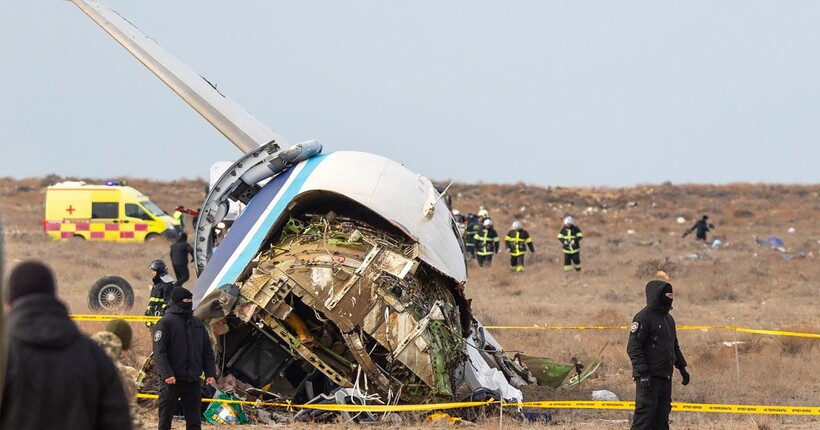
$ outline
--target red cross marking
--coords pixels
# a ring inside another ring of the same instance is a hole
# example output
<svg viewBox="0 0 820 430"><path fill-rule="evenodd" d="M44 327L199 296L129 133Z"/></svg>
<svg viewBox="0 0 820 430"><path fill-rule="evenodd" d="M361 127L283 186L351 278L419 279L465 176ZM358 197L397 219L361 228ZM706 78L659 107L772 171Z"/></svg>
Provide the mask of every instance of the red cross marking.
<svg viewBox="0 0 820 430"><path fill-rule="evenodd" d="M76 209L71 206L73 205L69 205L69 207L65 210L71 215L73 215L73 213Z"/></svg>

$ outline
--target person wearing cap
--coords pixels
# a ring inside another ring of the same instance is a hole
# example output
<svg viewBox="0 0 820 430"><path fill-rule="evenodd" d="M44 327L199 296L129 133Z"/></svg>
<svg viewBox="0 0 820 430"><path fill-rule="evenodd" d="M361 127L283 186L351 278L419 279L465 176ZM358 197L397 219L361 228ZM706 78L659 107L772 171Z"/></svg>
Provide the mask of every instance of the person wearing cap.
<svg viewBox="0 0 820 430"><path fill-rule="evenodd" d="M494 229L492 220L488 218L484 219L482 229L474 235L474 238L477 260L480 267L487 266L491 266L493 255L498 253L499 251L500 240L496 230Z"/></svg>
<svg viewBox="0 0 820 430"><path fill-rule="evenodd" d="M148 304L145 313L146 316L160 316L164 315L172 291L174 287L174 280L168 272L167 266L162 259L152 260L148 267L152 274L152 285ZM155 323L151 322L144 323L150 328Z"/></svg>
<svg viewBox="0 0 820 430"><path fill-rule="evenodd" d="M90 337L100 345L115 365L119 373L129 404L132 427L135 430L141 430L145 428L143 423L139 415L137 400L138 389L136 381L139 373L136 369L123 363L122 359L124 354L130 349L133 332L130 325L124 319L113 319L107 324L105 330L99 331Z"/></svg>
<svg viewBox="0 0 820 430"><path fill-rule="evenodd" d="M510 263L511 270L518 272L524 272L524 256L528 246L531 252L535 253L533 242L529 234L523 227L521 221L516 221L512 223L511 229L507 234L505 238L505 242L511 258Z"/></svg>
<svg viewBox="0 0 820 430"><path fill-rule="evenodd" d="M564 272L572 271L573 267L575 271L580 271L582 267L580 257L580 242L583 238L583 234L579 228L575 225L571 216L566 216L563 221L563 226L556 237L561 243L564 256Z"/></svg>
<svg viewBox="0 0 820 430"><path fill-rule="evenodd" d="M201 429L201 418L200 405L202 397L202 388L200 384L200 376L204 373L208 384L215 384L216 373L213 348L206 328L203 322L193 315L192 293L183 287L175 287L172 292L170 305L166 313L157 323L152 333L153 347L153 355L160 378L159 399L159 430L169 430L178 401L181 401L188 430Z"/></svg>
<svg viewBox="0 0 820 430"><path fill-rule="evenodd" d="M632 376L636 383L636 396L632 430L649 429L669 429L668 419L671 408L671 400L673 368L677 368L681 374L683 386L690 382L690 376L686 369L687 363L680 349L676 332L675 319L668 313L672 309L673 295L672 284L662 280L652 280L646 284L645 291L647 305L634 316L626 349L632 364Z"/></svg>
<svg viewBox="0 0 820 430"><path fill-rule="evenodd" d="M0 429L132 429L128 403L117 369L101 347L81 332L69 316L67 307L56 297L56 284L51 270L41 262L27 260L15 267L9 275L7 301L11 308L8 317L8 344L4 392L0 409Z"/></svg>

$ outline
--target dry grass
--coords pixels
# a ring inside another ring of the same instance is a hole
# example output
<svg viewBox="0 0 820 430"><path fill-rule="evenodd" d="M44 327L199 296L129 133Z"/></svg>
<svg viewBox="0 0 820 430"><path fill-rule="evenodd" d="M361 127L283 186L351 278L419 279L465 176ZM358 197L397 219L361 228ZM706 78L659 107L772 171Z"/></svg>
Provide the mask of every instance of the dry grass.
<svg viewBox="0 0 820 430"><path fill-rule="evenodd" d="M820 263L820 186L745 185L662 185L617 189L543 188L524 185L469 185L456 183L452 187L455 205L462 213L477 212L480 204L490 212L502 237L514 219L521 220L534 238L537 254L528 260L526 273L509 273L507 257L502 253L491 268L470 267L467 295L473 299L473 312L486 325L627 325L644 303L643 286L656 270L666 270L676 290L675 317L679 325L726 325L820 333ZM740 376L738 380L734 349L722 343L736 339L732 331L680 331L679 336L693 379L687 388L674 382L674 401L689 402L817 406L820 398L820 372L815 371L820 355L818 340L737 333ZM168 258L168 244L161 241L142 245L47 241L41 230L44 188L54 177L19 180L0 179L9 265L31 257L47 261L56 269L60 294L74 313L87 313L86 294L92 282L104 274L117 274L129 280L135 288L136 304L131 313L140 314L146 301L150 280L145 266L154 258ZM585 362L607 344L604 362L595 377L576 390L536 389L527 400L589 399L592 390L608 389L627 401L635 396L625 349L626 333L618 330L507 331L498 330L493 333L506 348L568 361L573 355ZM767 416L672 413L676 428L739 429L816 428L820 423L816 418ZM178 204L197 208L203 195L204 181L153 182L131 179L132 184L150 196L162 208L169 211ZM570 212L585 235L582 254L584 269L582 273L563 273L557 234L563 214ZM558 423L534 428L626 428L625 413L620 411L552 410ZM705 212L717 227L709 239L719 238L724 245L714 251L680 234ZM753 235L782 237L791 255L803 250L807 257L786 261L779 252L756 246ZM135 349L140 356L150 349L147 329L135 324ZM97 330L101 324L83 323L85 331ZM505 428L525 427L505 420ZM681 215L688 221L681 225L674 220ZM479 427L497 427L498 422L488 422Z"/></svg>

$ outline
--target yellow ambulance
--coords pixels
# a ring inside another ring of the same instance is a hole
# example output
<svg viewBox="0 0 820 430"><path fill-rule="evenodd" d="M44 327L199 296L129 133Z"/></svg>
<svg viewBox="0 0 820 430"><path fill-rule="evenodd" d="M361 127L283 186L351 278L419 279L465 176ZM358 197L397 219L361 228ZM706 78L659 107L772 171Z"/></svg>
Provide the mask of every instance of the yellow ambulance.
<svg viewBox="0 0 820 430"><path fill-rule="evenodd" d="M110 181L105 185L91 185L81 181L68 181L49 186L46 191L45 210L43 229L52 239L82 238L88 240L95 240L125 242L141 242L161 236L175 238L180 231L179 223L150 201L148 197L132 187Z"/></svg>

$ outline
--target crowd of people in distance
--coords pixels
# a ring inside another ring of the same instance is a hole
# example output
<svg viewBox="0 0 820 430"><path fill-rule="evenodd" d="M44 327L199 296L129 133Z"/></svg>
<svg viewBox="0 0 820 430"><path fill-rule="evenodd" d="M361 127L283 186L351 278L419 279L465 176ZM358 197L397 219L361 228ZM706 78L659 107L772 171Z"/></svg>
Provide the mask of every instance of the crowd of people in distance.
<svg viewBox="0 0 820 430"><path fill-rule="evenodd" d="M493 256L499 254L502 248L508 251L510 258L510 270L516 272L523 272L525 265L525 256L528 252L534 256L535 250L532 236L523 226L521 221L515 220L503 240L503 245L499 235L494 226L494 222L485 208L481 208L475 215L471 213L464 215L457 210L452 211L453 217L459 227L465 247L466 257L468 261L476 260L480 268L492 265ZM563 221L563 225L556 238L561 242L564 258L564 271L574 270L581 271L580 250L580 242L583 237L581 230L575 225L572 216L566 215Z"/></svg>
<svg viewBox="0 0 820 430"><path fill-rule="evenodd" d="M463 214L457 209L451 210L453 218L461 233L465 248L466 260L471 261L476 261L480 267L486 267L491 265L495 255L499 254L502 249L506 249L510 257L510 270L516 272L524 272L525 256L528 252L534 256L535 250L532 236L524 227L520 220L513 221L510 229L502 240L487 209L482 206L476 214L471 213ZM575 271L579 273L582 269L581 258L581 242L583 238L583 233L570 214L564 214L563 223L557 234L557 238L561 245L563 260L563 268L565 272ZM708 215L704 216L682 234L683 239L694 231L698 241L706 242L707 232L714 229L714 225L708 222Z"/></svg>

